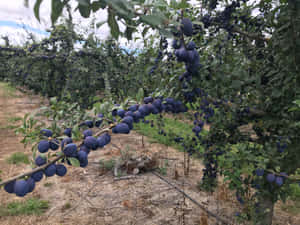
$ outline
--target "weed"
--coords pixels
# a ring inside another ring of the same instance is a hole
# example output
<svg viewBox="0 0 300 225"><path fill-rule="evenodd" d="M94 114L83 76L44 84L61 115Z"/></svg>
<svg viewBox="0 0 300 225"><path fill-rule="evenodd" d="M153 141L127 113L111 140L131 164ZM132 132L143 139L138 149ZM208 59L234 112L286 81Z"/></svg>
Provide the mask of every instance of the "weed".
<svg viewBox="0 0 300 225"><path fill-rule="evenodd" d="M0 208L0 217L3 216L8 216L27 215L39 215L45 212L49 207L49 202L45 200L41 200L37 198L30 198L23 201L16 201L9 203L6 205L1 205Z"/></svg>
<svg viewBox="0 0 300 225"><path fill-rule="evenodd" d="M18 152L14 153L9 157L5 160L10 164L17 164L17 165L21 163L28 164L30 163L28 156L22 152Z"/></svg>

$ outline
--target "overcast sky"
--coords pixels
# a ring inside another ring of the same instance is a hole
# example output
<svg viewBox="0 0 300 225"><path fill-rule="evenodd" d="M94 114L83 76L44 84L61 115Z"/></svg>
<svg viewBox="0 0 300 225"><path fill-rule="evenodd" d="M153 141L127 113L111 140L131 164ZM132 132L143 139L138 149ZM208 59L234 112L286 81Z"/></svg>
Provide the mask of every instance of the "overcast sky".
<svg viewBox="0 0 300 225"><path fill-rule="evenodd" d="M48 35L46 30L50 28L51 26L50 14L51 10L50 3L51 5L51 0L44 0L41 5L40 9L40 13L41 23L34 17L33 7L36 0L29 0L29 8L25 8L23 0L0 0L0 36L8 35L9 39L12 44L19 44L23 43L27 36L28 37L27 33L30 32L34 34L38 40L39 40ZM92 18L86 19L81 17L78 11L76 11L72 14L74 22L76 25L76 30L86 33L84 30L87 29L92 19ZM98 38L103 39L109 36L109 28L107 24L105 24L98 28L96 33ZM98 22L106 20L107 16L106 10L99 10L93 14L97 19ZM73 10L74 10L78 3L74 0L71 2ZM126 40L122 38L121 43L125 45ZM0 39L0 44L4 44L4 41ZM120 25L121 31L124 26ZM23 28L24 24L26 29Z"/></svg>

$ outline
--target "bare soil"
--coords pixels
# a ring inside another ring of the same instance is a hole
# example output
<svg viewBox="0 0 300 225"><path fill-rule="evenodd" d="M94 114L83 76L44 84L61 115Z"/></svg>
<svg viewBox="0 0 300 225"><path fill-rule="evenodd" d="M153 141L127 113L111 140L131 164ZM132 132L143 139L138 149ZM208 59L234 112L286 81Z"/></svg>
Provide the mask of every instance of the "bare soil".
<svg viewBox="0 0 300 225"><path fill-rule="evenodd" d="M119 158L123 154L140 155L138 154L156 155L160 160L160 166L166 168L166 178L180 188L210 211L233 223L235 211L239 211L239 205L233 195L221 181L217 191L213 194L199 191L197 184L201 178L203 167L199 160L191 159L189 177L183 175L183 153L164 145L147 142L147 138L133 132L128 135L114 135L111 143L101 150L90 152L89 157L89 165L85 168L75 168L69 166L67 175L63 178L55 176L43 180L36 185L36 189L24 198L30 198L34 196L49 201L50 207L42 216L9 216L0 218L0 225L89 225L124 225L128 224L145 225L161 225L176 224L196 225L217 224L216 220L209 216L189 200L150 172L140 174L135 178L123 180L115 180L112 172L101 169L99 165L99 161ZM31 156L30 147L26 148L19 142L23 137L16 136L12 129L6 128L9 118L17 116L23 117L26 113L33 111L46 102L41 97L22 93L17 91L15 96L8 96L4 93L4 89L0 85L0 169L2 173L1 177L4 179L28 170L31 167L24 165L11 165L4 160L14 152L23 152ZM280 202L275 209L274 224L283 225L289 224L294 225L300 224L300 216L291 215L280 210ZM7 194L4 190L0 190L0 201L2 205L21 198L11 194Z"/></svg>

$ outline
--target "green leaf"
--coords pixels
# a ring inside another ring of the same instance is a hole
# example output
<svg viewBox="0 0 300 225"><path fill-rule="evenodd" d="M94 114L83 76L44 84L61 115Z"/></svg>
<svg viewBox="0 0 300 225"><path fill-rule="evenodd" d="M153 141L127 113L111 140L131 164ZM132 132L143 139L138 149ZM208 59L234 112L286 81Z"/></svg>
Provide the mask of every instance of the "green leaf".
<svg viewBox="0 0 300 225"><path fill-rule="evenodd" d="M110 10L108 12L109 16L108 14L108 23L110 28L111 34L115 39L118 39L120 33L118 24L115 18L115 14L114 11Z"/></svg>
<svg viewBox="0 0 300 225"><path fill-rule="evenodd" d="M56 21L57 21L58 17L62 14L63 8L66 3L64 3L59 0L52 0L51 9L51 21L53 25Z"/></svg>
<svg viewBox="0 0 300 225"><path fill-rule="evenodd" d="M78 159L76 158L70 157L72 158L68 158L72 166L79 167L80 165L80 163Z"/></svg>
<svg viewBox="0 0 300 225"><path fill-rule="evenodd" d="M85 6L89 6L90 2L90 0L77 0L78 4L81 5Z"/></svg>
<svg viewBox="0 0 300 225"><path fill-rule="evenodd" d="M40 7L40 6L43 0L37 0L34 6L34 12L35 16L40 23L39 11Z"/></svg>
<svg viewBox="0 0 300 225"><path fill-rule="evenodd" d="M300 107L300 99L293 101L293 103Z"/></svg>
<svg viewBox="0 0 300 225"><path fill-rule="evenodd" d="M139 88L138 92L136 96L136 98L138 102L142 102L142 101L144 97L144 92L143 88Z"/></svg>
<svg viewBox="0 0 300 225"><path fill-rule="evenodd" d="M142 21L148 24L153 27L156 27L162 24L163 24L163 18L159 15L155 15L155 14L153 15L144 15L140 16L141 21Z"/></svg>
<svg viewBox="0 0 300 225"><path fill-rule="evenodd" d="M94 2L91 4L91 8L93 11L94 12L98 11L100 8L103 9L106 7L106 2L102 0L103 1Z"/></svg>
<svg viewBox="0 0 300 225"><path fill-rule="evenodd" d="M105 24L107 22L105 21L101 21L103 22L98 22L96 25L97 29L98 28Z"/></svg>
<svg viewBox="0 0 300 225"><path fill-rule="evenodd" d="M91 7L84 5L80 5L79 3L78 8L80 13L82 17L87 18L89 18L91 9L89 8Z"/></svg>
<svg viewBox="0 0 300 225"><path fill-rule="evenodd" d="M149 27L145 27L142 32L142 36L145 37L145 36L149 30Z"/></svg>

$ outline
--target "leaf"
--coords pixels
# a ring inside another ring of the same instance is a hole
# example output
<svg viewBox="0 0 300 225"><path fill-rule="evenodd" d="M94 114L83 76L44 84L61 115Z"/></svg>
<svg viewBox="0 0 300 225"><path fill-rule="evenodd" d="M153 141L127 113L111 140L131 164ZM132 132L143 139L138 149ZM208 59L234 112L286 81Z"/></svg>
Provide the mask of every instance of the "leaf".
<svg viewBox="0 0 300 225"><path fill-rule="evenodd" d="M80 163L78 159L76 158L70 157L72 158L68 158L72 166L79 167L80 165Z"/></svg>
<svg viewBox="0 0 300 225"><path fill-rule="evenodd" d="M142 32L142 36L145 37L145 36L149 30L149 27L145 27Z"/></svg>
<svg viewBox="0 0 300 225"><path fill-rule="evenodd" d="M58 17L62 14L63 8L66 3L64 3L59 0L52 0L51 9L51 21L53 25L56 21L57 21Z"/></svg>
<svg viewBox="0 0 300 225"><path fill-rule="evenodd" d="M125 35L127 39L128 40L132 40L132 33L136 30L132 28L128 26L127 26L125 31Z"/></svg>
<svg viewBox="0 0 300 225"><path fill-rule="evenodd" d="M106 2L102 0L101 0L97 2L93 2L91 5L91 9L94 11L92 12L95 12L99 10L99 8L104 9L106 6Z"/></svg>
<svg viewBox="0 0 300 225"><path fill-rule="evenodd" d="M136 96L136 98L138 102L142 102L142 101L144 97L144 92L143 88L139 88L138 92Z"/></svg>
<svg viewBox="0 0 300 225"><path fill-rule="evenodd" d="M89 18L91 9L89 8L91 7L84 5L80 5L79 3L78 8L80 13L82 17L87 18Z"/></svg>
<svg viewBox="0 0 300 225"><path fill-rule="evenodd" d="M120 33L118 24L115 18L115 14L114 11L110 10L108 12L109 16L108 14L108 23L110 28L111 34L115 39L118 39Z"/></svg>
<svg viewBox="0 0 300 225"><path fill-rule="evenodd" d="M142 21L148 24L153 27L156 27L162 24L163 24L163 19L158 15L143 15L141 16L140 17L141 21Z"/></svg>
<svg viewBox="0 0 300 225"><path fill-rule="evenodd" d="M97 28L101 27L102 25L106 23L106 21L101 21L103 22L98 22L96 25Z"/></svg>
<svg viewBox="0 0 300 225"><path fill-rule="evenodd" d="M35 16L40 23L39 11L40 7L40 6L43 0L37 0L34 6L34 12Z"/></svg>
<svg viewBox="0 0 300 225"><path fill-rule="evenodd" d="M300 99L296 100L292 102L297 105L299 108L300 106Z"/></svg>
<svg viewBox="0 0 300 225"><path fill-rule="evenodd" d="M78 4L80 5L89 6L90 2L90 0L77 0Z"/></svg>

